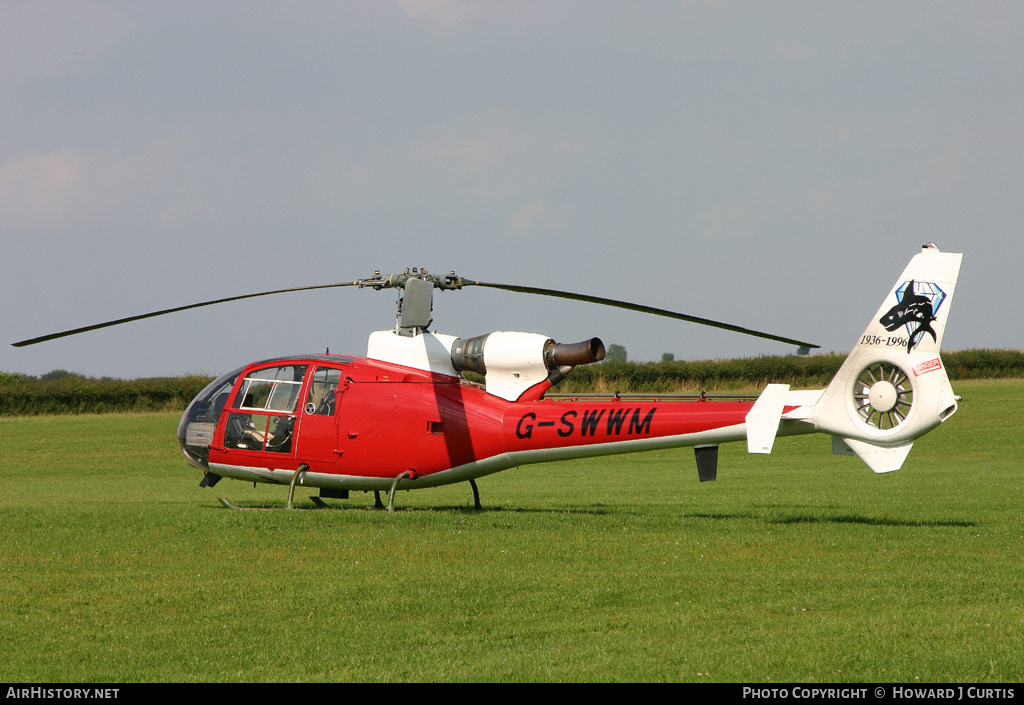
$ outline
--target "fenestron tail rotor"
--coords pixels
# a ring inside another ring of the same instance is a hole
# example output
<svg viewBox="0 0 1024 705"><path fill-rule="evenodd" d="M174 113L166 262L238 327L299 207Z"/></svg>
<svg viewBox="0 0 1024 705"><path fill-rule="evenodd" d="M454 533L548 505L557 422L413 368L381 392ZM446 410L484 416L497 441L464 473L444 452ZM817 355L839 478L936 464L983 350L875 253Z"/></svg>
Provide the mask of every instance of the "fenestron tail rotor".
<svg viewBox="0 0 1024 705"><path fill-rule="evenodd" d="M815 344L722 322L645 305L597 296L537 287L477 281L457 276L454 271L444 275L427 274L426 270L414 268L403 273L382 276L378 270L372 277L345 282L280 289L222 298L127 317L41 336L13 343L14 347L22 347L73 335L145 319L212 305L277 294L354 286L360 288L384 289L389 288L402 290L402 297L399 301L398 329L410 329L425 328L430 322L433 289L454 290L475 286L574 300L635 311L718 328L748 335L808 348L818 348Z"/></svg>
<svg viewBox="0 0 1024 705"><path fill-rule="evenodd" d="M878 362L864 368L858 376L854 385L853 396L858 413L865 424L880 430L888 430L896 428L905 421L913 405L913 387L909 376L898 366L890 362Z"/></svg>

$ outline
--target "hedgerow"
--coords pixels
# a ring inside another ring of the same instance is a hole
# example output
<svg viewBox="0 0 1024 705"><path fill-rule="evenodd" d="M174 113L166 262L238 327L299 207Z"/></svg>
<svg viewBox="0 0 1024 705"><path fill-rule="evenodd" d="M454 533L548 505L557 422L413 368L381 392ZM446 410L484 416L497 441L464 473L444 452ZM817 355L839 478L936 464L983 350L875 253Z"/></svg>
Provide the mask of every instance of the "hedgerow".
<svg viewBox="0 0 1024 705"><path fill-rule="evenodd" d="M699 361L628 362L616 360L578 367L554 390L562 393L611 392L651 393L755 390L769 383L787 383L796 388L816 389L826 386L846 358L843 354L824 354L808 356L781 356ZM92 378L59 370L40 377L0 372L0 416L120 412L181 411L213 378L204 375L126 380L107 378ZM942 359L951 380L1010 378L1024 377L1024 351L974 349L942 353Z"/></svg>
<svg viewBox="0 0 1024 705"><path fill-rule="evenodd" d="M89 378L72 374L46 379L8 373L0 373L0 416L52 414L66 414L182 410L212 379L199 375L178 377L125 380L109 378Z"/></svg>

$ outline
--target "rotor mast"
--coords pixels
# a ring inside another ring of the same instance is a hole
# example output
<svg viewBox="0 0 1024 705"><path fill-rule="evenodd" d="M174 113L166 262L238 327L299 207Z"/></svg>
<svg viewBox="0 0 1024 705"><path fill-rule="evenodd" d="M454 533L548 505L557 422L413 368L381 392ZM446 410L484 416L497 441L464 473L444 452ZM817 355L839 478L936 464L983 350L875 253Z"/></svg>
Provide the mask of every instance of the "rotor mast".
<svg viewBox="0 0 1024 705"><path fill-rule="evenodd" d="M414 337L427 331L428 326L432 323L432 300L434 288L448 290L461 288L462 280L452 271L447 275L430 275L425 268L411 268L402 273L382 277L379 270L375 272L373 278L356 281L358 288L372 288L376 290L387 288L400 289L397 305L395 334L406 337Z"/></svg>

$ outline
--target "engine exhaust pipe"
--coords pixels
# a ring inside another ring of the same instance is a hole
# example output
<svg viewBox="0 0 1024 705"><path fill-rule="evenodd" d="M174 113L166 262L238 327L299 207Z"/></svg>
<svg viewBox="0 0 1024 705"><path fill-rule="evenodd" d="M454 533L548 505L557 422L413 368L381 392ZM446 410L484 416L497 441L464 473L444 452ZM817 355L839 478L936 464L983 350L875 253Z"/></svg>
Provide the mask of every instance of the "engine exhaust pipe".
<svg viewBox="0 0 1024 705"><path fill-rule="evenodd" d="M570 344L564 344L554 343L545 350L545 362L550 370L561 366L573 366L598 362L605 358L606 352L603 342L596 337L589 340Z"/></svg>

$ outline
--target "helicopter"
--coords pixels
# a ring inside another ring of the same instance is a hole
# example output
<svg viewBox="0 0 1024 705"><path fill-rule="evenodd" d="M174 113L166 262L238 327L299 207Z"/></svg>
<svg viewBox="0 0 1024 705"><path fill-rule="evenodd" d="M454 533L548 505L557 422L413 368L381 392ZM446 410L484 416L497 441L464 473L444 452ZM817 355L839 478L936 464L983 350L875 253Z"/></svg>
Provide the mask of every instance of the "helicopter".
<svg viewBox="0 0 1024 705"><path fill-rule="evenodd" d="M777 437L816 433L831 435L833 454L859 456L875 474L900 469L916 439L947 421L962 399L954 394L939 354L963 254L944 252L931 242L914 255L828 386L820 390L792 390L787 384L770 384L755 398L678 395L642 396L620 395L559 397L549 392L577 366L600 362L607 354L600 338L566 344L537 333L498 331L467 339L431 332L434 291L479 286L529 294L566 298L658 315L811 348L811 343L654 307L560 290L468 280L453 273L438 275L419 269L345 282L247 294L148 313L13 343L19 347L146 318L252 297L334 287L398 290L395 327L370 333L366 355L308 354L261 360L235 369L210 382L187 406L177 430L178 447L189 465L202 473L200 486L212 488L223 478L289 486L286 508L292 509L296 485L320 489L312 504L325 509L327 499L348 499L350 491L375 492L375 507L384 508L380 493L388 492L387 510L393 511L395 492L466 482L472 487L475 508L482 509L476 479L521 465L692 446L700 482L716 480L720 444L746 441L748 453L769 454ZM223 497L217 497L226 508L240 509Z"/></svg>

